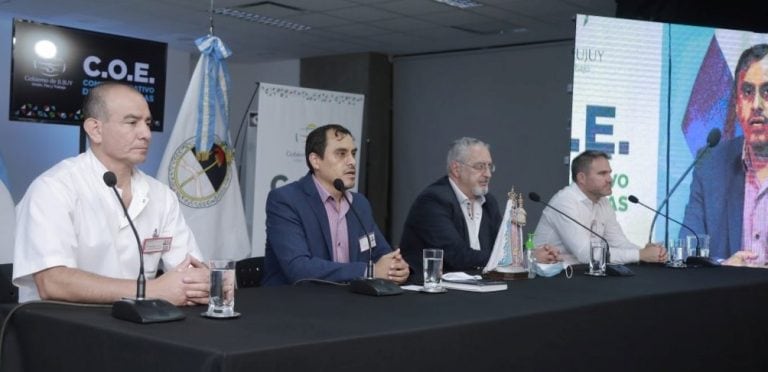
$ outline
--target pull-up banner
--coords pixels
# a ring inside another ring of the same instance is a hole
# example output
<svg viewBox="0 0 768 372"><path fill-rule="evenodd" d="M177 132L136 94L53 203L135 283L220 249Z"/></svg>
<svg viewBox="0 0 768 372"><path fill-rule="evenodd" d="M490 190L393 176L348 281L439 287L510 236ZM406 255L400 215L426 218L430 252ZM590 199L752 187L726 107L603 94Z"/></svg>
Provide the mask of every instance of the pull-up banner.
<svg viewBox="0 0 768 372"><path fill-rule="evenodd" d="M266 242L265 222L266 218L265 209L267 194L273 189L297 180L309 171L305 158L305 144L307 135L315 128L328 124L339 124L347 128L353 136L358 149L357 161L363 146L361 139L364 102L364 95L260 83L259 87L257 143L254 178L254 186L255 192L253 209L252 256L263 256Z"/></svg>

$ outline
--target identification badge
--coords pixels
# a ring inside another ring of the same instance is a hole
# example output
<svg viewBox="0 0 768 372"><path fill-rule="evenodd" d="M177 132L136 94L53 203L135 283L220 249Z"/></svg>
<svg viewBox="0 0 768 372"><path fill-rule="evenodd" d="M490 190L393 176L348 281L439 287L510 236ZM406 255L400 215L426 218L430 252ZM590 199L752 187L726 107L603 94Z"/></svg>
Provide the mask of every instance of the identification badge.
<svg viewBox="0 0 768 372"><path fill-rule="evenodd" d="M363 252L368 251L369 248L375 248L376 246L375 234L373 233L369 233L367 239L366 236L361 237L359 240L360 251ZM372 247L369 247L369 243L368 241L370 238L370 243Z"/></svg>
<svg viewBox="0 0 768 372"><path fill-rule="evenodd" d="M167 252L171 249L172 237L154 237L152 238L148 238L144 240L142 248L142 253L146 254L150 253Z"/></svg>

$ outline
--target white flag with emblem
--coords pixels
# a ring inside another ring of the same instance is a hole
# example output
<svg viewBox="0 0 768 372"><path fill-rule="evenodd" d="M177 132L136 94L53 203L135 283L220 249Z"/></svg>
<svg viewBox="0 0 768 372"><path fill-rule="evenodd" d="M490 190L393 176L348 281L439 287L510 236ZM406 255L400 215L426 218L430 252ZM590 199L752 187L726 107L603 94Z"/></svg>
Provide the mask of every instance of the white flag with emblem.
<svg viewBox="0 0 768 372"><path fill-rule="evenodd" d="M193 74L158 171L157 178L171 187L177 194L185 219L192 230L205 259L241 259L249 256L251 250L246 227L244 211L228 125L228 91L229 79L224 61L231 53L218 37L209 35L195 40L201 55Z"/></svg>

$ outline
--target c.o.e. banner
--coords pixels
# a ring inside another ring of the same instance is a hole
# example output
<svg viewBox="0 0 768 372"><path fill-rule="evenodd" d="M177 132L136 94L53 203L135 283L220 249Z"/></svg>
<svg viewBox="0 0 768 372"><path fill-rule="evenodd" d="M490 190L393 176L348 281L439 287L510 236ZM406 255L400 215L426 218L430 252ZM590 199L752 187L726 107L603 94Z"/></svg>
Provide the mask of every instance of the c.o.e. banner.
<svg viewBox="0 0 768 372"><path fill-rule="evenodd" d="M104 81L119 81L133 86L146 97L153 117L152 131L162 131L163 125L167 45L163 43L14 19L14 40L13 44L9 120L79 125L82 121L82 100L90 89Z"/></svg>

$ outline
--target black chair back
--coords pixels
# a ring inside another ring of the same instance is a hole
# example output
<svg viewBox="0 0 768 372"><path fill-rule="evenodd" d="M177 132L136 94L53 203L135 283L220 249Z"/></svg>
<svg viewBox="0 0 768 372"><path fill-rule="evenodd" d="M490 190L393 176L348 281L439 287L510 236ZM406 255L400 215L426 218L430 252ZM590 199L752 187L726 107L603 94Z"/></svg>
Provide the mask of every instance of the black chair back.
<svg viewBox="0 0 768 372"><path fill-rule="evenodd" d="M18 303L18 288L12 284L13 264L11 263L4 264L0 264L0 303Z"/></svg>

